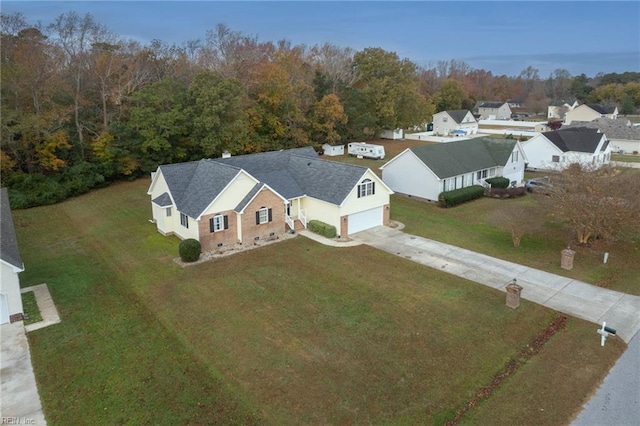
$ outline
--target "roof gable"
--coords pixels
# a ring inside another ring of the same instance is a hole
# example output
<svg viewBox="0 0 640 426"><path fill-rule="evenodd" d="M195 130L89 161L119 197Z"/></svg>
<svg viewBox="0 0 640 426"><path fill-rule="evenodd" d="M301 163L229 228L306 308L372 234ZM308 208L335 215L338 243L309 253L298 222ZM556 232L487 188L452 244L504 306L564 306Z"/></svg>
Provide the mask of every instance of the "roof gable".
<svg viewBox="0 0 640 426"><path fill-rule="evenodd" d="M205 159L196 162L180 163L160 166L160 169L179 211L191 217L197 218L240 172L239 168Z"/></svg>
<svg viewBox="0 0 640 426"><path fill-rule="evenodd" d="M0 188L0 259L9 264L20 271L24 269L18 246L17 237L15 231L13 219L8 196L8 192L6 188Z"/></svg>
<svg viewBox="0 0 640 426"><path fill-rule="evenodd" d="M467 115L467 114L471 114L469 110L453 110L449 111L446 111L449 115L457 124L461 124L464 120ZM473 114L472 117L473 119Z"/></svg>
<svg viewBox="0 0 640 426"><path fill-rule="evenodd" d="M486 137L432 145L427 145L409 148L415 155L441 179L498 166L504 166L509 158L516 144L516 140L504 140Z"/></svg>
<svg viewBox="0 0 640 426"><path fill-rule="evenodd" d="M253 176L266 184L286 199L308 196L334 204L340 205L367 170L365 167L341 163L320 159L312 146L294 149L253 154L224 158L219 158L212 161L233 165L247 171Z"/></svg>
<svg viewBox="0 0 640 426"><path fill-rule="evenodd" d="M594 153L599 143L604 135L598 132L598 128L576 127L571 127L543 133L546 138L563 152L577 152Z"/></svg>

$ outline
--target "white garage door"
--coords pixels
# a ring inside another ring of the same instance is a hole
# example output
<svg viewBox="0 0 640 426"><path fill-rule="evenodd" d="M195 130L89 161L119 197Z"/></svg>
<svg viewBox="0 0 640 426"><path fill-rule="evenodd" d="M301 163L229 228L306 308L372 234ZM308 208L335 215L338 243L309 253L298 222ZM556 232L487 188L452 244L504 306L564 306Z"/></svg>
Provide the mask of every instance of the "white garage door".
<svg viewBox="0 0 640 426"><path fill-rule="evenodd" d="M381 206L376 208L349 215L348 220L348 234L353 234L374 227L383 225L383 207Z"/></svg>

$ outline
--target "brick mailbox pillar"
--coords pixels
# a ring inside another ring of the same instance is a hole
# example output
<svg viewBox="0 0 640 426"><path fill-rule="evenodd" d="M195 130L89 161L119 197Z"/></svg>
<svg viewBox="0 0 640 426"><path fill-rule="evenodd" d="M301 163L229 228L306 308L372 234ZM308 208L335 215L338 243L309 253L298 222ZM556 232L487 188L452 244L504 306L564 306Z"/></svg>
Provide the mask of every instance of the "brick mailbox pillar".
<svg viewBox="0 0 640 426"><path fill-rule="evenodd" d="M573 267L573 263L575 255L575 251L572 250L568 248L561 251L561 268L568 270L571 270Z"/></svg>
<svg viewBox="0 0 640 426"><path fill-rule="evenodd" d="M506 306L510 308L515 309L519 307L520 301L520 295L523 287L517 284L515 278L510 284L506 285Z"/></svg>

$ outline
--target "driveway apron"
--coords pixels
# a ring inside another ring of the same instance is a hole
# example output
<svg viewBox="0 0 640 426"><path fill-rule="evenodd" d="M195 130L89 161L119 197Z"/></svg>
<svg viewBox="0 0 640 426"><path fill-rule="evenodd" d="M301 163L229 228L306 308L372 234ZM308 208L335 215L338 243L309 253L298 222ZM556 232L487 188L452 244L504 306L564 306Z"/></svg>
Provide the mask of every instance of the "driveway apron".
<svg viewBox="0 0 640 426"><path fill-rule="evenodd" d="M505 292L505 286L515 279L522 288L521 297L563 313L601 325L603 321L616 330L618 334L627 344L640 329L640 297L602 288L576 280L488 256L458 247L411 235L389 227L377 227L350 236L355 240L384 251L407 259ZM598 337L594 326L594 340Z"/></svg>

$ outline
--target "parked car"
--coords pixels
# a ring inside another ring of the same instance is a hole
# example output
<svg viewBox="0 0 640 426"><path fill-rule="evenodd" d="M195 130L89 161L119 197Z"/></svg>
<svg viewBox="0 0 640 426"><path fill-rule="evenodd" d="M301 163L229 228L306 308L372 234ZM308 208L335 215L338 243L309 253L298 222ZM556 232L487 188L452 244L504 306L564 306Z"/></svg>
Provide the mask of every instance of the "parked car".
<svg viewBox="0 0 640 426"><path fill-rule="evenodd" d="M528 192L540 192L548 194L553 187L549 177L542 177L529 179L525 182L525 187Z"/></svg>

